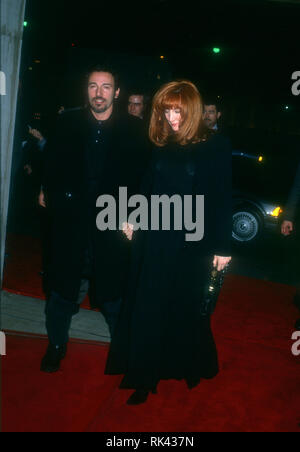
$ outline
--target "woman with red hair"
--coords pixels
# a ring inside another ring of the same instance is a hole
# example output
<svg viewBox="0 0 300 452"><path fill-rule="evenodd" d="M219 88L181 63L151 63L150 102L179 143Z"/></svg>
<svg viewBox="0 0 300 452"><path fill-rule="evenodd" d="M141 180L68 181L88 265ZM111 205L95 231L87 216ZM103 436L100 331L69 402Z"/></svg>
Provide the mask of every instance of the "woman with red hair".
<svg viewBox="0 0 300 452"><path fill-rule="evenodd" d="M219 370L217 352L210 325L210 315L204 315L200 308L212 267L222 271L231 261L230 250L232 223L231 150L229 142L219 134L214 134L205 127L203 120L203 104L201 96L193 83L184 80L172 82L163 86L154 97L149 132L150 138L154 145L152 164L144 181L142 193L150 199L152 195L161 196L191 196L204 195L204 237L197 241L186 241L186 223L180 231L171 219L168 231L161 227L144 231L140 230L133 233L130 224L125 231L128 238L133 240L132 268L128 296L124 302L119 322L112 340L106 368L106 374L124 374L120 387L134 390L127 403L132 405L145 402L150 392L155 393L159 381L163 379L185 380L189 388L197 386L202 378L210 379L216 376ZM194 204L189 213L194 215Z"/></svg>

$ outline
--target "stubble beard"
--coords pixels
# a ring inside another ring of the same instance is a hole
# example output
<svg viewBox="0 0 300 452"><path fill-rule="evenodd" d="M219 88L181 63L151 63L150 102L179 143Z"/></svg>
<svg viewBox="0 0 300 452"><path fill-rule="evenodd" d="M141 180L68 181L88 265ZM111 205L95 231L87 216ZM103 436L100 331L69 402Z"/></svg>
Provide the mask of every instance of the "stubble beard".
<svg viewBox="0 0 300 452"><path fill-rule="evenodd" d="M110 106L108 102L104 100L103 105L99 106L98 106L93 102L97 99L92 99L90 102L90 107L93 112L97 114L105 113L111 106L111 103Z"/></svg>

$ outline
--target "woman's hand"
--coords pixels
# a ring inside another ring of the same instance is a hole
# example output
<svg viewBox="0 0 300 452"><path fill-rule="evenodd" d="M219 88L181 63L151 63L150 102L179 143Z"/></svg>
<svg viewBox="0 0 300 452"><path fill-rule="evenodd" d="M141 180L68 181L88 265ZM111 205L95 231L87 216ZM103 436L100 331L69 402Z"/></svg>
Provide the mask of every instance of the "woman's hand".
<svg viewBox="0 0 300 452"><path fill-rule="evenodd" d="M131 224L127 223L123 223L123 227L122 229L123 233L127 236L128 240L130 240L131 242L132 238L134 229L134 226Z"/></svg>
<svg viewBox="0 0 300 452"><path fill-rule="evenodd" d="M232 259L232 257L228 257L214 256L213 266L219 271L223 270L230 262Z"/></svg>

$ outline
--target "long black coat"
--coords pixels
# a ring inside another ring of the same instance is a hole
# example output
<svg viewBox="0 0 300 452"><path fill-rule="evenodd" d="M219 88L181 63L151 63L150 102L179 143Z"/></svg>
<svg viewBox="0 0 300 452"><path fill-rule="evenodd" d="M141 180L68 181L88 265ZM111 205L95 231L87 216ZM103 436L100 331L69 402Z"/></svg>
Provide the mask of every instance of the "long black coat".
<svg viewBox="0 0 300 452"><path fill-rule="evenodd" d="M52 247L49 277L50 288L71 301L76 301L82 276L84 255L87 247L87 239L89 232L90 207L91 202L89 198L87 161L86 156L92 117L91 112L87 110L65 113L59 118L55 132L49 142L46 150L45 167L43 183L52 220ZM114 110L111 120L110 139L101 158L101 164L98 170L98 196L103 194L112 195L118 199L119 186L128 187L128 195L136 193L148 161L150 146L137 118L121 116ZM121 231L109 231L101 232L96 229L96 208L95 211L95 226L94 245L96 296L97 304L120 297L127 279L128 262L130 251L130 244Z"/></svg>
<svg viewBox="0 0 300 452"><path fill-rule="evenodd" d="M144 181L144 193L150 195L204 195L204 239L197 242L185 242L186 230L161 230L139 231L134 234L133 239L132 270L128 292L111 346L106 369L106 374L125 374L121 387L126 388L149 389L154 387L160 379L185 379L190 387L196 385L201 378L213 378L218 372L218 362L216 348L210 327L210 319L201 316L199 307L214 256L231 256L232 212L232 175L231 147L229 141L219 134L212 137L209 141L183 147L171 145L153 152L153 162Z"/></svg>

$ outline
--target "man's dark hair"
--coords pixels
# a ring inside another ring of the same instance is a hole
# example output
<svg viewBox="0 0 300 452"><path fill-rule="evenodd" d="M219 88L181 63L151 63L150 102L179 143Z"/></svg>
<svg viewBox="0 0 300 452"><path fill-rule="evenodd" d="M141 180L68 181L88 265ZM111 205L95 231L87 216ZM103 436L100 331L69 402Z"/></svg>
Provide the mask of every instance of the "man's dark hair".
<svg viewBox="0 0 300 452"><path fill-rule="evenodd" d="M115 90L116 90L121 87L120 86L120 80L119 75L115 67L110 63L107 62L103 63L97 63L90 66L86 74L86 83L88 83L88 81L92 73L97 72L104 72L109 73L113 76L115 84Z"/></svg>
<svg viewBox="0 0 300 452"><path fill-rule="evenodd" d="M146 94L139 89L131 89L128 94L128 98L135 95L138 96L143 96L143 98L144 106L145 106L149 103L150 99L150 96Z"/></svg>
<svg viewBox="0 0 300 452"><path fill-rule="evenodd" d="M204 105L209 106L209 105L213 105L216 106L217 112L222 112L221 104L219 100L215 97L206 97L208 98L204 98Z"/></svg>

